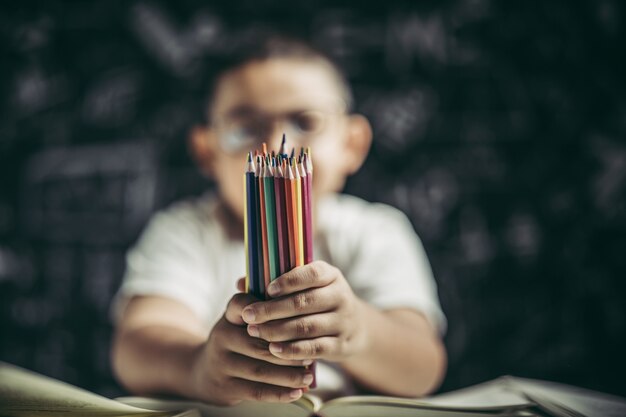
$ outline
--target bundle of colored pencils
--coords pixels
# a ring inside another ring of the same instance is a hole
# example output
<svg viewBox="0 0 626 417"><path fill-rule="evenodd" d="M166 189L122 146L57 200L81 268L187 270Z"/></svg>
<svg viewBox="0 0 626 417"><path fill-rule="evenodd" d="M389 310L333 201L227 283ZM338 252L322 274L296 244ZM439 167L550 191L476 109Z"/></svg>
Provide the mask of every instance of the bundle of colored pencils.
<svg viewBox="0 0 626 417"><path fill-rule="evenodd" d="M270 282L291 269L312 262L313 256L312 201L312 179L313 169L310 149L301 148L299 155L295 155L295 148L289 155L286 151L286 142L284 134L279 152L268 153L267 146L263 143L261 151L249 152L244 176L245 192L245 207L244 232L246 251L246 291L261 299L266 299L266 289ZM315 380L310 386L315 387Z"/></svg>
<svg viewBox="0 0 626 417"><path fill-rule="evenodd" d="M284 136L279 153L268 153L266 143L262 150L248 153L246 171L244 176L246 213L245 220L245 238L247 267L246 272L246 290L261 299L266 299L265 289L270 282L291 269L309 263L313 260L312 233L312 165L310 149L302 149L297 157L293 148L290 155L286 153Z"/></svg>

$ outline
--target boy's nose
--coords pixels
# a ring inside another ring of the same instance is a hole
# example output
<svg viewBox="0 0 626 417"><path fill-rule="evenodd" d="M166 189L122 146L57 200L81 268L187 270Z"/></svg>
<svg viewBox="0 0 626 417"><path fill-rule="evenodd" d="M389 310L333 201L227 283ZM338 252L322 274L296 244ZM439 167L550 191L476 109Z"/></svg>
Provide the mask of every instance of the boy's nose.
<svg viewBox="0 0 626 417"><path fill-rule="evenodd" d="M278 152L280 148L282 140L282 137L284 133L284 128L282 123L275 123L273 128L265 141L267 143L270 153L273 149L276 152ZM287 142L289 139L287 136Z"/></svg>

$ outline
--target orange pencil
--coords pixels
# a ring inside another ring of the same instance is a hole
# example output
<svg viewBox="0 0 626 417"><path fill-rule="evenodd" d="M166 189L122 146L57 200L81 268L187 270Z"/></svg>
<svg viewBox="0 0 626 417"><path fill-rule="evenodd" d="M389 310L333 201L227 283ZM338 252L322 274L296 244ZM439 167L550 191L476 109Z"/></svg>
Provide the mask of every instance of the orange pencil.
<svg viewBox="0 0 626 417"><path fill-rule="evenodd" d="M293 169L288 161L286 160L284 174L285 174L285 185L286 205L288 230L289 250L289 270L293 269L296 265L296 231L294 219L295 215L294 204L294 191L293 187L294 177Z"/></svg>
<svg viewBox="0 0 626 417"><path fill-rule="evenodd" d="M294 165L295 160L291 158L289 168L289 185L291 190L292 222L292 226L293 234L291 237L294 247L294 254L295 256L293 265L292 263L292 268L300 265L299 261L301 257L300 250L298 227L299 227L298 220L297 188L296 182L295 163Z"/></svg>

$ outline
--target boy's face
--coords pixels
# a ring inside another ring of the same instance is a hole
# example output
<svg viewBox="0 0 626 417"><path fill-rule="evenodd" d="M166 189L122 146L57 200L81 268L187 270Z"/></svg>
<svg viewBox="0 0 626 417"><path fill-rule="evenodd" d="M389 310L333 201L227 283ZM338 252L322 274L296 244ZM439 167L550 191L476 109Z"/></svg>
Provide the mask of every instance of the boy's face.
<svg viewBox="0 0 626 417"><path fill-rule="evenodd" d="M358 169L367 154L371 138L371 131L366 119L361 116L347 115L338 84L330 70L322 63L292 59L271 59L264 61L255 61L224 75L215 93L211 117L212 125L207 129L196 129L192 136L192 149L201 168L216 180L223 200L238 218L243 218L243 177L247 152L260 148L262 142L266 142L269 150L278 151L283 133L286 134L288 151L295 146L298 153L301 146L311 147L314 170L314 192L316 196L340 190L344 185L346 177Z"/></svg>

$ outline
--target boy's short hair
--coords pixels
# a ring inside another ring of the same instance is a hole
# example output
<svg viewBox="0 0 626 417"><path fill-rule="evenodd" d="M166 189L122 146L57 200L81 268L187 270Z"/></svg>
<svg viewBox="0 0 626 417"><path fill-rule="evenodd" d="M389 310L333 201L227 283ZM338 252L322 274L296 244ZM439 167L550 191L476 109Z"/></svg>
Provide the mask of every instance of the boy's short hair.
<svg viewBox="0 0 626 417"><path fill-rule="evenodd" d="M318 63L326 66L337 83L341 98L345 103L347 112L352 108L353 102L352 92L345 76L337 64L327 55L310 44L302 40L287 36L275 35L263 36L242 46L232 53L220 66L216 72L210 87L205 109L206 116L210 118L217 88L225 75L252 62L259 61L266 61L270 59L292 59Z"/></svg>

